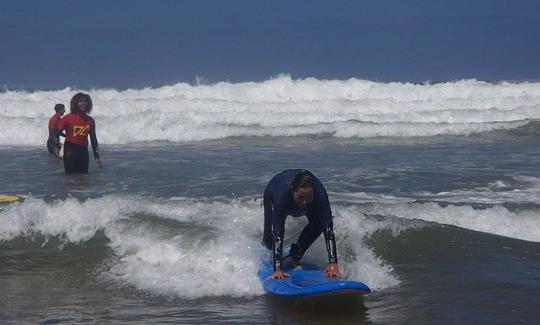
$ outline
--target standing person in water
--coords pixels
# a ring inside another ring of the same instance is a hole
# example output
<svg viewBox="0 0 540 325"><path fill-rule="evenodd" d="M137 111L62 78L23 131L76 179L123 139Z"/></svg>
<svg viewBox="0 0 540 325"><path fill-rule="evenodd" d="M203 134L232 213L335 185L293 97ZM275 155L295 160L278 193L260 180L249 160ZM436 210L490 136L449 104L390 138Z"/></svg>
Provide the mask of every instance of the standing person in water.
<svg viewBox="0 0 540 325"><path fill-rule="evenodd" d="M335 239L333 228L332 215L327 193L320 180L307 170L299 169L292 169L281 172L272 178L265 189L263 198L264 210L264 232L263 243L268 249L273 250L273 261L274 271L271 277L279 280L290 275L281 270L282 253L285 223L287 215L295 217L306 215L308 223L301 233L296 243L292 244L289 255L294 266L301 266L300 260L314 241L324 232L328 256L328 264L325 269L325 275L332 277L341 277L338 264Z"/></svg>
<svg viewBox="0 0 540 325"><path fill-rule="evenodd" d="M56 104L54 108L55 114L49 119L48 128L49 132L49 136L47 141L47 145L48 151L51 155L56 155L54 156L59 157L59 152L61 148L61 145L59 140L59 136L66 136L63 134L57 134L56 131L58 127L60 121L65 112L65 106L62 104Z"/></svg>
<svg viewBox="0 0 540 325"><path fill-rule="evenodd" d="M71 98L70 107L70 113L61 119L57 131L58 135L64 130L66 131L64 147L64 154L63 158L65 171L67 173L87 173L89 161L88 144L88 137L89 135L95 160L98 168L104 168L99 156L98 143L96 135L96 129L94 120L89 115L92 109L92 102L89 94L78 93Z"/></svg>

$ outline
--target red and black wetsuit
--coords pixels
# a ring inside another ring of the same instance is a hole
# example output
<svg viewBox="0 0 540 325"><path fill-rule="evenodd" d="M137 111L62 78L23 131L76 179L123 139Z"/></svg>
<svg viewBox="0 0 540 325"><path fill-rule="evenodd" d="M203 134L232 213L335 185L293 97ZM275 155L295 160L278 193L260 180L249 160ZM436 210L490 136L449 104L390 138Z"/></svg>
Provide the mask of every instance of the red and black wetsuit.
<svg viewBox="0 0 540 325"><path fill-rule="evenodd" d="M57 132L66 131L64 147L64 167L66 173L88 173L88 167L89 157L88 148L88 136L90 136L91 143L95 159L99 159L98 143L95 130L95 122L91 117L84 113L70 113L60 120Z"/></svg>
<svg viewBox="0 0 540 325"><path fill-rule="evenodd" d="M64 136L64 134L57 134L56 131L59 127L58 127L61 120L61 116L56 113L49 119L48 127L49 131L49 136L47 142L47 147L50 154L55 154L55 150L56 148L60 149L60 145L59 138L60 135Z"/></svg>

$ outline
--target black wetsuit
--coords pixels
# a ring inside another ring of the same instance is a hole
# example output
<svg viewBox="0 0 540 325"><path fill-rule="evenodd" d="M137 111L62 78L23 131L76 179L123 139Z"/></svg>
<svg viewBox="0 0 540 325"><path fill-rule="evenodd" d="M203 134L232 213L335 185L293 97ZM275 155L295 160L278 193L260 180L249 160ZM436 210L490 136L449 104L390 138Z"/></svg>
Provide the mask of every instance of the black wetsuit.
<svg viewBox="0 0 540 325"><path fill-rule="evenodd" d="M298 259L302 258L305 252L320 235L324 233L327 248L329 263L337 263L337 256L331 209L326 191L320 180L313 176L314 180L314 200L304 209L299 208L294 201L292 193L289 187L289 184L301 169L293 169L284 171L271 179L265 190L263 198L264 210L264 233L263 242L266 247L273 250L274 262L274 269L280 268L281 264L285 222L287 215L295 217L305 215L308 219L308 224L302 231L297 242L291 245L290 255Z"/></svg>

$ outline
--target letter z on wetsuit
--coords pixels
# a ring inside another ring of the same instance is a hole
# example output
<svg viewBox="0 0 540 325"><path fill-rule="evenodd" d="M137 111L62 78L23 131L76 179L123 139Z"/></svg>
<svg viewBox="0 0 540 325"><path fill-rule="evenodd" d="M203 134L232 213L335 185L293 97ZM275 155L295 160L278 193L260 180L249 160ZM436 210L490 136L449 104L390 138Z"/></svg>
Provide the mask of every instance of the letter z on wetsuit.
<svg viewBox="0 0 540 325"><path fill-rule="evenodd" d="M303 209L297 206L294 201L292 193L288 186L295 176L302 169L291 169L274 176L266 187L263 198L264 210L264 235L263 242L266 247L273 250L273 258L274 270L281 267L282 254L285 222L287 215L295 217L306 215L308 219L308 224L302 231L298 239L297 243L291 245L290 255L298 259L300 259L315 240L323 233L325 238L329 263L337 263L337 255L335 239L333 228L332 215L328 198L326 191L320 180L313 176L314 180L314 198L307 208Z"/></svg>

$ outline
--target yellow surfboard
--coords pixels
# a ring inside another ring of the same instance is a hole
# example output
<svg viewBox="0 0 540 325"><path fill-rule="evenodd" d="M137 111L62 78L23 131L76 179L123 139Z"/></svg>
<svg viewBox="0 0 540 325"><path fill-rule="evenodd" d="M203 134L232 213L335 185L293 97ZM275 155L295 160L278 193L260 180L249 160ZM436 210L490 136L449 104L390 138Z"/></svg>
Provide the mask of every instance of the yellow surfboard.
<svg viewBox="0 0 540 325"><path fill-rule="evenodd" d="M15 195L0 195L0 203L6 203L18 201L20 200L20 197Z"/></svg>

